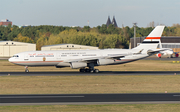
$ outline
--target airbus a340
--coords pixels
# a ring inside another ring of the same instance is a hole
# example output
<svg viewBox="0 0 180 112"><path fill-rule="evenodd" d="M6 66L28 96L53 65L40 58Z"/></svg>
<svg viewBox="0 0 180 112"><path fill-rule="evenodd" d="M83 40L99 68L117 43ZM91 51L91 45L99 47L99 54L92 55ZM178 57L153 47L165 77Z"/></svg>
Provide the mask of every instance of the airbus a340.
<svg viewBox="0 0 180 112"><path fill-rule="evenodd" d="M9 62L19 65L25 66L25 72L29 72L28 67L29 66L54 66L58 68L66 67L70 67L73 69L80 69L80 72L99 72L99 70L98 69L94 69L94 66L109 65L119 64L126 63L142 59L148 57L161 51L166 50L164 49L156 49L161 37L164 27L165 26L157 26L144 40L140 45L132 49L109 49L89 50L72 50L52 51L32 51L24 52L16 54L12 57L9 60Z"/></svg>

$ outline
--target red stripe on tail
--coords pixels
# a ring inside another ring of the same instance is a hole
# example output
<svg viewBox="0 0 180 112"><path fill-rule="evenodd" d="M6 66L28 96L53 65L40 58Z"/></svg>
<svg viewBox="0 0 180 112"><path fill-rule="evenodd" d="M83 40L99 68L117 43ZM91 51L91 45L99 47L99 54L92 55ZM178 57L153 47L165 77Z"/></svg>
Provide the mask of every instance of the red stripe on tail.
<svg viewBox="0 0 180 112"><path fill-rule="evenodd" d="M146 39L160 39L162 37L146 37Z"/></svg>

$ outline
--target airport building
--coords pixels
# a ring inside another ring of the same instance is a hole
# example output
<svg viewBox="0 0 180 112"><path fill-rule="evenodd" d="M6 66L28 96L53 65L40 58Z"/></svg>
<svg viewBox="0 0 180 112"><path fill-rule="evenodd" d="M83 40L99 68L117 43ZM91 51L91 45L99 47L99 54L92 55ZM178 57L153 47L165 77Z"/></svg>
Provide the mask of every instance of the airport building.
<svg viewBox="0 0 180 112"><path fill-rule="evenodd" d="M0 27L1 25L4 26L8 26L10 23L12 26L12 22L7 19L3 20L1 20L0 23Z"/></svg>
<svg viewBox="0 0 180 112"><path fill-rule="evenodd" d="M180 37L161 37L161 40L162 48L172 48L174 52L180 52ZM143 40L147 37L136 37L135 40L135 46L138 46L141 42L142 44ZM134 38L131 38L130 40L129 49L135 48L134 47ZM159 49L159 44L158 47Z"/></svg>
<svg viewBox="0 0 180 112"><path fill-rule="evenodd" d="M58 44L56 45L52 45L42 46L41 49L42 51L53 50L79 50L94 49L100 49L97 47L83 45L71 44Z"/></svg>
<svg viewBox="0 0 180 112"><path fill-rule="evenodd" d="M36 44L26 43L22 42L10 41L0 41L0 58L3 58L10 57L17 53L28 51L35 51L36 49Z"/></svg>

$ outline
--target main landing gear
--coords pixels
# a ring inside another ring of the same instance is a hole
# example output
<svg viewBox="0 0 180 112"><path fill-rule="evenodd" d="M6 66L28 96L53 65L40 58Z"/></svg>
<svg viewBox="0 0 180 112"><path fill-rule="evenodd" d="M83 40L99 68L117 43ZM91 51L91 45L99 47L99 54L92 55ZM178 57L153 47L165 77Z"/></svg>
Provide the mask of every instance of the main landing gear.
<svg viewBox="0 0 180 112"><path fill-rule="evenodd" d="M28 73L29 72L28 67L29 66L25 66L25 72Z"/></svg>
<svg viewBox="0 0 180 112"><path fill-rule="evenodd" d="M86 68L82 68L78 70L81 72L85 72L94 73L98 73L99 71L99 69L90 69Z"/></svg>
<svg viewBox="0 0 180 112"><path fill-rule="evenodd" d="M99 72L99 69L94 69L94 64L93 63L89 63L88 66L90 68L84 68L86 67L79 69L80 72L84 72L97 73Z"/></svg>

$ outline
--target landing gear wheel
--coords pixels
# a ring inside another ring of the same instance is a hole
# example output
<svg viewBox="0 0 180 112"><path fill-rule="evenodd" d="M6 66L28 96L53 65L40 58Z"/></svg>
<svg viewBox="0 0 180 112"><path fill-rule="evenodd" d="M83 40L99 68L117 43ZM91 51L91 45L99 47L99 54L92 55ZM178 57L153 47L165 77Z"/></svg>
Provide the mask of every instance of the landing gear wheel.
<svg viewBox="0 0 180 112"><path fill-rule="evenodd" d="M30 71L27 69L24 71L27 73Z"/></svg>
<svg viewBox="0 0 180 112"><path fill-rule="evenodd" d="M90 73L93 73L94 71L95 70L90 70Z"/></svg>
<svg viewBox="0 0 180 112"><path fill-rule="evenodd" d="M28 67L29 66L25 66L25 72L28 73L29 72Z"/></svg>
<svg viewBox="0 0 180 112"><path fill-rule="evenodd" d="M89 69L85 69L85 72L89 72L90 70Z"/></svg>
<svg viewBox="0 0 180 112"><path fill-rule="evenodd" d="M97 73L99 72L99 69L95 69L94 72Z"/></svg>
<svg viewBox="0 0 180 112"><path fill-rule="evenodd" d="M82 72L85 72L85 69L81 69L78 71Z"/></svg>

